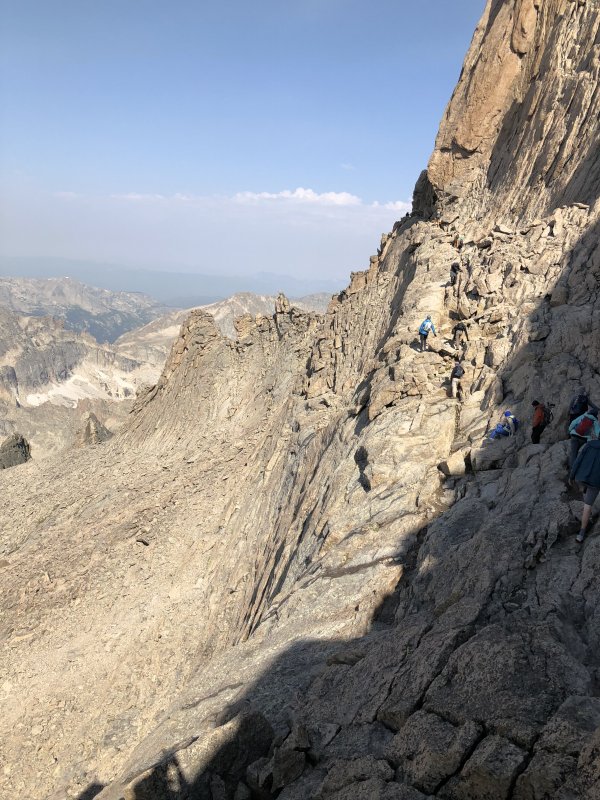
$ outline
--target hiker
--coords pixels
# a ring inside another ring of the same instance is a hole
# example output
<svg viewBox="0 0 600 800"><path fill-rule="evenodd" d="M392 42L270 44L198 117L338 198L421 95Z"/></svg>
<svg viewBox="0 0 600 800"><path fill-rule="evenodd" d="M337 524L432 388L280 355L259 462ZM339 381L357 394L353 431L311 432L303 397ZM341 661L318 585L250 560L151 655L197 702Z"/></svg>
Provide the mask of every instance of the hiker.
<svg viewBox="0 0 600 800"><path fill-rule="evenodd" d="M571 469L570 479L578 484L583 492L583 500L584 504L580 531L575 538L578 543L583 542L588 524L591 516L592 507L600 491L600 442L594 435L581 449Z"/></svg>
<svg viewBox="0 0 600 800"><path fill-rule="evenodd" d="M502 422L497 424L488 437L491 439L495 439L505 437L514 436L519 426L519 421L512 413L510 410L506 410L504 413Z"/></svg>
<svg viewBox="0 0 600 800"><path fill-rule="evenodd" d="M462 236L458 233L456 233L452 242L452 245L460 252L462 249L464 245L464 241Z"/></svg>
<svg viewBox="0 0 600 800"><path fill-rule="evenodd" d="M580 387L577 394L572 399L569 408L569 425L577 418L586 412L590 403L588 394L584 387Z"/></svg>
<svg viewBox="0 0 600 800"><path fill-rule="evenodd" d="M569 426L570 444L570 450L569 463L572 468L580 450L584 444L594 438L600 438L600 424L598 421L598 409L590 404L585 412L571 422Z"/></svg>
<svg viewBox="0 0 600 800"><path fill-rule="evenodd" d="M456 359L454 367L451 373L451 393L453 398L458 398L462 402L463 394L461 380L465 373L459 359Z"/></svg>
<svg viewBox="0 0 600 800"><path fill-rule="evenodd" d="M450 286L454 286L457 282L459 274L462 270L460 262L456 261L451 264L450 271Z"/></svg>
<svg viewBox="0 0 600 800"><path fill-rule="evenodd" d="M422 322L419 328L419 332L421 352L428 349L427 340L428 335L430 331L437 337L434 325L431 318L431 315L427 315L426 319Z"/></svg>
<svg viewBox="0 0 600 800"><path fill-rule="evenodd" d="M454 349L458 350L459 345L464 345L466 349L466 345L469 341L468 331L467 327L464 322L460 321L454 327L452 331L453 336L453 340L452 342Z"/></svg>
<svg viewBox="0 0 600 800"><path fill-rule="evenodd" d="M532 443L537 444L540 442L540 438L545 428L551 422L553 418L552 412L549 406L536 400L535 399L532 403L534 410L532 425L531 439Z"/></svg>

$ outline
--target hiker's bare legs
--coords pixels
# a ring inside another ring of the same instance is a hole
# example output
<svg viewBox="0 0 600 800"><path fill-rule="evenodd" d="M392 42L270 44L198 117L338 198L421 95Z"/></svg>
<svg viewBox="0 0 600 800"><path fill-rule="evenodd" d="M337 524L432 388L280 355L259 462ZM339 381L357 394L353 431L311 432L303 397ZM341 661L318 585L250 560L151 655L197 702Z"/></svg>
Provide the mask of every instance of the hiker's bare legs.
<svg viewBox="0 0 600 800"><path fill-rule="evenodd" d="M584 532L586 530L590 520L592 510L592 506L584 503L583 511L582 515L581 528Z"/></svg>

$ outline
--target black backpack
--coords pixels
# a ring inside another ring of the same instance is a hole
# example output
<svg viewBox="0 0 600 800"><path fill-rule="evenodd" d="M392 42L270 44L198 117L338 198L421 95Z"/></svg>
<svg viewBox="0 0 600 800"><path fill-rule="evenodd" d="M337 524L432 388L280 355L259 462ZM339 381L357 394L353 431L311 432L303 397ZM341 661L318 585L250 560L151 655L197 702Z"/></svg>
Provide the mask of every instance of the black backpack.
<svg viewBox="0 0 600 800"><path fill-rule="evenodd" d="M463 377L465 373L463 368L460 364L455 366L452 372L452 377L455 378L459 379Z"/></svg>
<svg viewBox="0 0 600 800"><path fill-rule="evenodd" d="M543 419L544 425L549 425L553 420L553 413L549 404L543 404L543 415L544 413Z"/></svg>
<svg viewBox="0 0 600 800"><path fill-rule="evenodd" d="M580 394L574 397L571 403L569 410L569 414L573 416L579 416L587 411L589 403L589 398L586 392L585 394Z"/></svg>

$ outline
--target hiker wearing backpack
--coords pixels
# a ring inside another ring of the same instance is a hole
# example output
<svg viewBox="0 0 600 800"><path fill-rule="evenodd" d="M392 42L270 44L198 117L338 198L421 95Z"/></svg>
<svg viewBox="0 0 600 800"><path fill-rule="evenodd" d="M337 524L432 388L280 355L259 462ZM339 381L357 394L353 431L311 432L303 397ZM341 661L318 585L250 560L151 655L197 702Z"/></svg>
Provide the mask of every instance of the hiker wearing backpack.
<svg viewBox="0 0 600 800"><path fill-rule="evenodd" d="M535 410L533 414L531 440L533 444L539 444L541 435L547 425L552 421L553 417L552 411L547 405L536 400L531 403Z"/></svg>
<svg viewBox="0 0 600 800"><path fill-rule="evenodd" d="M491 439L514 436L520 424L518 419L514 416L510 410L506 410L504 413L502 422L497 424L488 437Z"/></svg>
<svg viewBox="0 0 600 800"><path fill-rule="evenodd" d="M596 439L600 438L600 425L598 421L598 409L593 406L589 405L587 411L576 418L569 424L570 446L570 451L569 464L573 466L580 450L584 445L592 439Z"/></svg>
<svg viewBox="0 0 600 800"><path fill-rule="evenodd" d="M457 232L454 237L452 243L453 246L460 252L462 249L464 245L464 241L462 236Z"/></svg>
<svg viewBox="0 0 600 800"><path fill-rule="evenodd" d="M593 433L592 438L581 449L575 461L572 466L570 475L571 481L575 481L583 491L583 500L584 504L580 531L575 539L579 543L583 542L590 519L593 505L600 491L600 442Z"/></svg>
<svg viewBox="0 0 600 800"><path fill-rule="evenodd" d="M467 327L463 321L459 321L453 328L452 332L453 336L453 340L452 343L455 350L459 350L459 346L464 346L466 349L466 345L469 341L468 331Z"/></svg>
<svg viewBox="0 0 600 800"><path fill-rule="evenodd" d="M421 352L428 349L427 340L430 330L437 337L434 325L431 318L431 315L427 315L426 319L422 322L419 328L419 333Z"/></svg>
<svg viewBox="0 0 600 800"><path fill-rule="evenodd" d="M569 425L577 418L586 412L590 403L588 394L584 387L580 387L577 394L572 399L569 408Z"/></svg>
<svg viewBox="0 0 600 800"><path fill-rule="evenodd" d="M463 394L461 380L465 373L460 361L457 359L451 374L451 393L453 398L458 398L462 402Z"/></svg>
<svg viewBox="0 0 600 800"><path fill-rule="evenodd" d="M450 271L450 286L454 286L457 282L459 274L462 270L461 265L459 261L456 261L451 264Z"/></svg>

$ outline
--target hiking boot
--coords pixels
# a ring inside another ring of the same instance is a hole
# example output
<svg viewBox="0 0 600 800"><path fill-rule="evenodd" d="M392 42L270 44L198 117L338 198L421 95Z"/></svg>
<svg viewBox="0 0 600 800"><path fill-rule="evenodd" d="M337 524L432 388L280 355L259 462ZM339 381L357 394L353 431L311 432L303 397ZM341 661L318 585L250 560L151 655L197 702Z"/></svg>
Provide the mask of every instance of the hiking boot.
<svg viewBox="0 0 600 800"><path fill-rule="evenodd" d="M576 537L576 542L581 543L584 541L585 536L585 532L584 530L580 530Z"/></svg>

